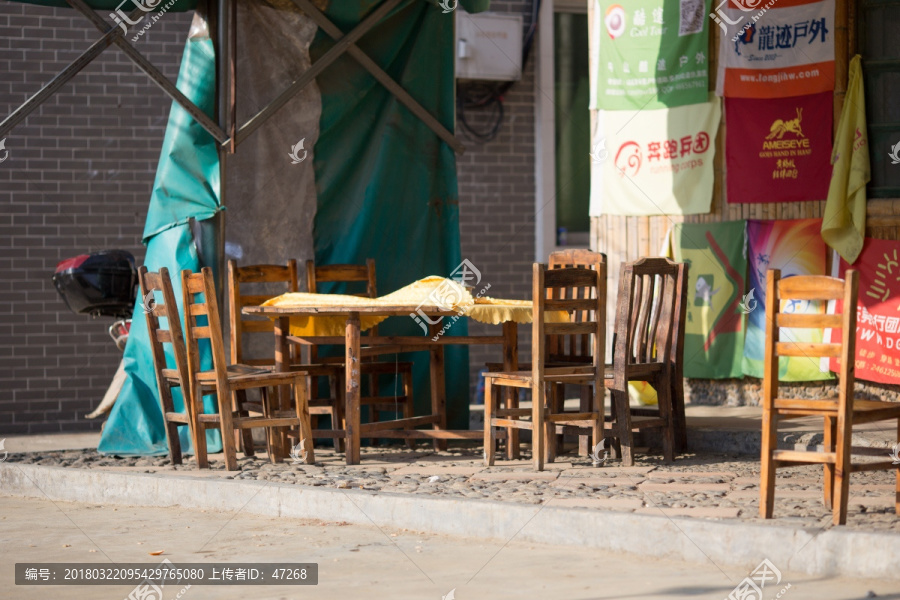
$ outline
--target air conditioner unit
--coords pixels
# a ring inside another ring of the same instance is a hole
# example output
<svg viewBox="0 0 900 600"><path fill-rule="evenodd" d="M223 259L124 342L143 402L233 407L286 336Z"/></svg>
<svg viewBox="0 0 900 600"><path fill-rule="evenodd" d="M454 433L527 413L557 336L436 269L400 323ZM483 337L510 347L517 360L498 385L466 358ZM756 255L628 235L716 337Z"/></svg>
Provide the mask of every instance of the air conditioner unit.
<svg viewBox="0 0 900 600"><path fill-rule="evenodd" d="M515 81L521 80L522 60L522 35L523 19L521 15L514 15L487 13L470 14L460 8L456 9L456 78L464 80Z"/></svg>

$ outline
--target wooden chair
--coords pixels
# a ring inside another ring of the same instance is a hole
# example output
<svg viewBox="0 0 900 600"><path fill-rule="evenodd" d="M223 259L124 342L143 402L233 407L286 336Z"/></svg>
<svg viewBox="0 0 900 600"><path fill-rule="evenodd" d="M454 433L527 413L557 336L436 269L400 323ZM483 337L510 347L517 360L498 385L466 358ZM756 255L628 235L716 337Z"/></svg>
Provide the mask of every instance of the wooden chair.
<svg viewBox="0 0 900 600"><path fill-rule="evenodd" d="M583 249L558 250L550 254L548 265L550 269L586 267L599 273L598 297L602 303L602 309L596 318L601 321L603 335L600 345L601 355L599 359L605 363L606 343L607 275L607 260L605 254ZM592 347L590 334L577 334L569 336L549 336L548 341L548 363L557 366L572 364L592 364L593 360L591 353ZM589 289L574 287L553 289L553 293L560 299L588 298ZM580 412L587 412L591 410L595 391L592 385L580 385ZM550 401L554 412L564 412L565 392L565 384L559 384L554 387ZM547 445L548 458L553 458L562 439L551 437ZM579 435L579 455L586 456L590 453L587 435ZM584 322L592 318L591 311L582 310L574 312L573 317L574 322ZM605 389L601 389L599 393L605 396Z"/></svg>
<svg viewBox="0 0 900 600"><path fill-rule="evenodd" d="M495 457L495 428L500 427L532 430L533 467L539 471L543 469L545 458L544 446L560 424L582 428L591 427L594 445L600 443L603 433L603 393L595 393L591 410L577 413L554 412L553 407L546 402L546 386L563 383L580 384L592 384L595 390L603 390L604 372L603 348L605 332L603 325L604 303L599 272L583 268L565 268L548 270L546 266L536 263L533 267L533 299L532 358L530 371L500 372L485 372L485 419L484 432L485 464L492 467ZM570 366L553 367L545 366L545 362L559 357L550 353L550 342L554 336L589 336L590 344L586 349L591 358L591 365L573 361ZM499 387L526 388L532 392L532 409L495 408L494 390ZM553 311L566 311L574 314L585 313L591 316L585 320L560 323L547 322L547 313ZM588 290L579 298L560 298L560 290L574 288ZM530 420L522 419L530 415Z"/></svg>
<svg viewBox="0 0 900 600"><path fill-rule="evenodd" d="M606 374L612 402L612 434L616 439L616 448L625 466L633 465L633 431L661 428L664 458L669 462L674 460L677 422L673 391L681 386L681 373L676 364L683 349L683 344L687 265L660 258L642 258L634 262L622 264L617 301L612 363ZM645 381L650 383L658 394L658 408L630 408L627 384L631 381Z"/></svg>
<svg viewBox="0 0 900 600"><path fill-rule="evenodd" d="M832 510L834 525L845 525L847 517L850 473L857 471L891 469L896 471L895 513L900 515L900 466L889 460L852 463L850 451L886 456L886 449L851 448L852 425L894 419L900 443L900 403L854 399L854 381L857 299L859 279L857 270L847 270L844 280L823 276L797 276L781 279L780 270L769 270L767 276L762 445L760 516L767 519L773 517L776 468L788 464L824 464L824 503ZM779 398L778 387L779 357L840 358L838 398L808 399ZM780 420L817 415L824 419L824 452L777 449L776 427ZM786 327L812 329L841 329L841 343L809 343L780 340ZM842 314L807 314L782 312L781 304L789 300L812 301L842 300Z"/></svg>
<svg viewBox="0 0 900 600"><path fill-rule="evenodd" d="M296 260L290 258L284 266L266 264L250 265L239 267L235 260L228 260L227 265L227 293L229 300L230 352L231 369L236 370L238 364L261 367L272 371L274 367L274 353L270 350L265 356L249 357L245 354L244 342L249 337L266 338L268 348L272 348L273 325L269 319L251 317L242 313L243 307L258 306L281 293L298 291L298 277ZM261 413L261 404L248 401L245 390L240 390L236 396L237 408L244 417L252 413ZM240 438L239 442L246 456L253 456L255 452L251 429L243 429L236 433ZM247 286L255 287L255 294L248 294Z"/></svg>
<svg viewBox="0 0 900 600"><path fill-rule="evenodd" d="M569 268L587 268L599 272L599 294L604 307L599 317L602 321L604 334L601 346L605 355L600 359L605 361L607 282L607 260L605 254L583 249L572 249L552 252L549 256L548 265L550 269ZM545 365L550 367L577 364L593 364L593 357L588 353L592 347L589 333L570 336L549 336L547 346L549 354ZM552 388L551 403L555 412L564 412L565 384L558 384ZM507 436L507 458L512 459L519 458L518 431L510 427ZM593 401L593 389L591 385L581 385L580 390L580 412L590 412ZM552 291L561 298L574 298L583 297L588 290L576 288L565 289L560 288ZM511 388L503 399L507 408L518 408L518 392ZM555 456L559 443L555 435L548 440L546 457L549 461ZM588 435L579 435L579 455L587 456L590 451ZM589 311L577 311L573 316L576 322L583 321L590 317ZM494 372L503 370L503 363L487 363L488 370ZM531 363L524 362L518 365L520 370L531 370Z"/></svg>
<svg viewBox="0 0 900 600"><path fill-rule="evenodd" d="M145 314L156 376L159 397L166 430L170 458L173 464L182 464L183 460L180 439L178 433L178 426L193 427L189 389L185 343L172 284L167 270L164 266L159 272L149 272L145 266L141 266L138 270L141 298L145 299ZM172 390L177 387L181 389L184 397L184 412L175 412ZM166 344L171 345L175 368L170 368L167 363L165 348ZM155 291L162 294L162 303L155 302ZM166 319L166 328L160 322L160 316Z"/></svg>
<svg viewBox="0 0 900 600"><path fill-rule="evenodd" d="M229 371L226 359L221 324L211 269L205 266L200 274L185 270L181 272L191 409L194 416L193 438L198 464L201 468L208 467L205 430L209 428L220 428L226 467L230 471L237 470L236 447L233 431L261 427L266 427L269 455L273 463L284 459L282 436L276 428L298 426L307 463L314 463L314 457L307 396L307 372L275 372L234 373ZM262 416L246 416L234 411L236 391L259 388L262 400ZM290 386L294 392L295 408L293 414L279 409L282 402L268 393L268 387ZM212 371L200 371L199 348L201 340L208 340L212 355L214 367ZM219 414L202 414L202 396L216 393Z"/></svg>
<svg viewBox="0 0 900 600"><path fill-rule="evenodd" d="M369 407L371 422L379 420L379 411L399 411L405 419L413 417L412 363L400 361L379 361L374 357L361 361L361 375L368 377L369 396L361 398L360 405ZM306 264L307 288L310 293L321 293L321 284L343 284L349 287L365 283L365 292L344 292L350 295L371 298L377 297L375 259L367 259L365 265L342 264L317 266L311 259ZM322 373L328 376L330 396L327 400L317 399L318 393L315 381L311 387L311 411L313 415L330 415L334 429L343 427L343 357L320 357L317 346L311 345L309 362L313 364L330 363L334 365L332 372ZM400 392L390 396L379 396L379 377L392 376L400 380ZM377 335L377 326L365 333L373 336ZM414 440L408 440L407 445L413 448Z"/></svg>

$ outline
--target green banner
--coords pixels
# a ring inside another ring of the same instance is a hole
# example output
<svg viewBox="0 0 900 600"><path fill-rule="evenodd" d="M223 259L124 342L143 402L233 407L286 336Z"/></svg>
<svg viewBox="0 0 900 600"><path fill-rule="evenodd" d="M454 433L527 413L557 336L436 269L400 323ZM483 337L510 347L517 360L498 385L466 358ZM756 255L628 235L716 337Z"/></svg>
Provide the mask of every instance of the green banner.
<svg viewBox="0 0 900 600"><path fill-rule="evenodd" d="M604 0L597 0L593 27L595 55L595 92L591 108L614 110L635 110L671 107L706 102L708 88L708 23L709 3L705 0L633 0L624 5Z"/></svg>
<svg viewBox="0 0 900 600"><path fill-rule="evenodd" d="M755 305L754 299L744 295L747 266L745 250L745 221L732 221L719 223L697 224L675 224L673 238L673 252L676 262L688 262L689 270L684 350L684 376L692 378L739 378L743 376L742 363L745 331L743 315Z"/></svg>

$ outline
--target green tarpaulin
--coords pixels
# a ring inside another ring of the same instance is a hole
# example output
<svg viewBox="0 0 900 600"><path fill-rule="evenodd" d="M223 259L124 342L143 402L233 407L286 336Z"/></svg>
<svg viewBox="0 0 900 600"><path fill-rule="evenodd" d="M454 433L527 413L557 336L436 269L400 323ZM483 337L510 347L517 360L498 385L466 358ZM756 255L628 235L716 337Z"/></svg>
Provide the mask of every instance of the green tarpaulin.
<svg viewBox="0 0 900 600"><path fill-rule="evenodd" d="M316 264L362 263L367 258L375 258L377 267L380 293L390 292L427 275L449 276L461 261L459 234L456 164L453 151L354 60L345 55L316 79L322 98L320 131L314 154L318 205L314 228ZM453 16L422 0L407 0L358 42L358 46L452 132L455 108ZM464 347L447 347L445 356L447 389L448 424L453 428L468 428L468 350ZM344 31L352 30L377 3L347 0L331 3L325 13ZM404 358L417 362L414 383L418 415L429 408L427 354L417 353ZM378 332L390 335L419 335L423 333L412 318L387 320ZM333 45L334 41L320 30L310 50L313 63ZM465 321L456 322L447 335L466 335Z"/></svg>

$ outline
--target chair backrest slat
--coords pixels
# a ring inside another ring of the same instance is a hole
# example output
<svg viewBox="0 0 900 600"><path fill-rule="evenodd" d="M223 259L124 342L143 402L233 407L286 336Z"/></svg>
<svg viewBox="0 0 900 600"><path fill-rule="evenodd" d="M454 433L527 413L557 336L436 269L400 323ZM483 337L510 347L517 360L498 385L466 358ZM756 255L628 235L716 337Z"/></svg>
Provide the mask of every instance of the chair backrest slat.
<svg viewBox="0 0 900 600"><path fill-rule="evenodd" d="M256 306L282 293L299 291L296 259L289 259L285 265L258 264L240 267L235 260L229 260L227 267L227 286L229 302L230 348L231 360L232 364L271 364L275 358L245 358L244 343L246 334L267 333L271 336L272 326L270 320L242 314L245 307ZM246 293L248 284L255 288L266 283L269 287L269 293ZM277 292L273 287L281 287Z"/></svg>
<svg viewBox="0 0 900 600"><path fill-rule="evenodd" d="M366 282L366 292L352 293L348 294L371 298L377 297L375 260L370 258L364 265L349 264L317 265L311 260L306 262L307 282L307 288L310 293L320 293L320 283L342 283L349 284L359 282Z"/></svg>
<svg viewBox="0 0 900 600"><path fill-rule="evenodd" d="M796 276L778 280L778 295L783 300L837 300L842 299L845 292L844 280L826 276Z"/></svg>
<svg viewBox="0 0 900 600"><path fill-rule="evenodd" d="M840 344L826 343L790 342L778 342L776 345L776 355L786 357L815 357L819 358L824 357L835 358L840 357L842 348Z"/></svg>
<svg viewBox="0 0 900 600"><path fill-rule="evenodd" d="M842 315L838 314L817 314L795 313L777 313L776 318L777 325L780 327L805 328L817 329L832 328L838 329L842 327Z"/></svg>

